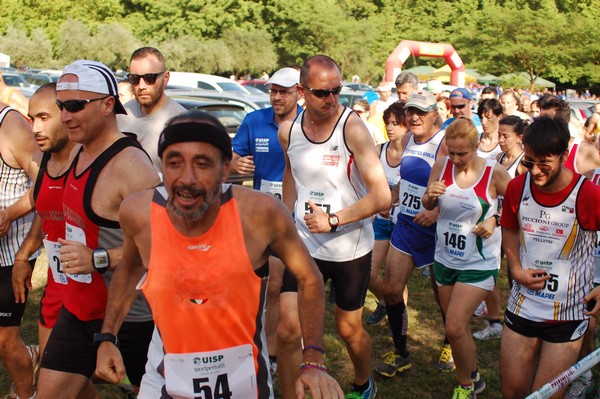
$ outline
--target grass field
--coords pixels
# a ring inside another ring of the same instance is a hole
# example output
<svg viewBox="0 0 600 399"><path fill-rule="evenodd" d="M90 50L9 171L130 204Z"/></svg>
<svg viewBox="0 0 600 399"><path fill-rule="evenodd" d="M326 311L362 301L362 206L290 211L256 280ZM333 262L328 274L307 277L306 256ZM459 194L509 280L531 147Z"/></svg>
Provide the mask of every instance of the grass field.
<svg viewBox="0 0 600 399"><path fill-rule="evenodd" d="M379 399L451 398L455 383L454 373L439 373L433 368L437 362L443 338L443 326L438 308L435 303L428 278L424 278L419 271L414 271L409 284L410 295L409 302L409 348L413 362L412 369L404 375L389 379L376 378ZM335 332L332 306L327 304L326 315L326 330L325 343L327 354L326 360L331 373L340 383L344 391L348 390L352 382L352 369L343 342ZM480 371L487 384L487 390L478 397L490 399L501 399L499 375L499 340L477 342ZM46 271L45 259L41 256L34 273L34 290L30 295L22 326L22 338L28 344L37 342L37 317L42 287L45 283ZM373 354L375 362L384 353L392 349L392 339L388 335L388 325L386 321L382 325L373 327L367 326L373 342ZM124 397L116 388L105 385L98 386L101 399L115 399ZM0 399L8 393L10 383L6 370L0 364ZM508 290L504 269L499 278L504 307ZM369 294L365 308L365 319L375 308L375 299ZM473 318L472 327L475 331L483 327L483 320Z"/></svg>

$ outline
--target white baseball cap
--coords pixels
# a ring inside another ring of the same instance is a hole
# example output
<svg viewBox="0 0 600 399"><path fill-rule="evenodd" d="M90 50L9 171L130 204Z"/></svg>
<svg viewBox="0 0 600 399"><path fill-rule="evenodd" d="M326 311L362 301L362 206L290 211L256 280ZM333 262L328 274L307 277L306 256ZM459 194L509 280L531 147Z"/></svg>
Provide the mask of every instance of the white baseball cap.
<svg viewBox="0 0 600 399"><path fill-rule="evenodd" d="M69 90L78 90L91 92L113 96L115 100L114 110L116 114L127 114L119 99L117 81L111 69L103 63L87 60L78 60L64 67L61 77L68 74L72 74L78 77L78 82L58 82L56 91Z"/></svg>
<svg viewBox="0 0 600 399"><path fill-rule="evenodd" d="M294 68L286 67L275 72L271 78L267 82L267 84L273 84L288 88L299 84L300 72Z"/></svg>

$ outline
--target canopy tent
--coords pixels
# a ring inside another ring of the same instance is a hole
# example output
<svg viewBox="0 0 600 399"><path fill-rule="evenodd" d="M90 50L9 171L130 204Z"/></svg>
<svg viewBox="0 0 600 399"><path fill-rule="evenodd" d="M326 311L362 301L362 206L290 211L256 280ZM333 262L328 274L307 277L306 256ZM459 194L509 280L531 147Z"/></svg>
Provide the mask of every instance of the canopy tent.
<svg viewBox="0 0 600 399"><path fill-rule="evenodd" d="M503 75L500 77L502 81L503 86L509 87L522 88L527 88L531 86L530 77L527 72L517 72ZM554 88L556 87L555 83L547 80L537 76L533 84L534 87L543 88Z"/></svg>
<svg viewBox="0 0 600 399"><path fill-rule="evenodd" d="M435 67L429 66L418 66L412 68L403 70L403 72L410 72L414 74L418 77L419 80L427 80L426 76L427 76L436 70Z"/></svg>
<svg viewBox="0 0 600 399"><path fill-rule="evenodd" d="M451 67L447 64L440 68L439 68L432 72L426 75L423 80L429 80L433 79L438 80L444 83L450 83ZM477 77L472 72L476 70L468 69L465 72L465 83L472 83L477 82Z"/></svg>

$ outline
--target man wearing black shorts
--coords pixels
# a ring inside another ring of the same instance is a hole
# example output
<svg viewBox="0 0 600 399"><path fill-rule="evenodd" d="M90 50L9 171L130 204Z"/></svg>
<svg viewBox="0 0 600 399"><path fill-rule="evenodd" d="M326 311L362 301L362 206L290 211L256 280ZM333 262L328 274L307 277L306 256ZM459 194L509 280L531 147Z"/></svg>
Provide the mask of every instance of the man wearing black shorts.
<svg viewBox="0 0 600 399"><path fill-rule="evenodd" d="M68 287L63 306L44 352L38 386L38 398L94 398L97 394L90 382L96 364L96 346L106 338L99 334L105 313L108 287L114 270L122 255L122 233L118 220L119 206L125 197L158 184L159 178L149 158L136 140L119 132L115 114L126 112L118 98L117 82L112 72L106 65L94 61L80 60L65 67L57 85L57 104L69 133L69 140L82 144L66 177L63 201L63 208L66 227L64 239L58 238L61 269L69 278ZM143 297L139 296L119 334L127 368L127 374L132 384L139 386L144 370L148 345L154 328L150 312Z"/></svg>
<svg viewBox="0 0 600 399"><path fill-rule="evenodd" d="M391 195L384 172L367 128L354 112L338 103L341 84L340 72L334 60L324 55L318 55L308 59L301 68L299 89L305 98L306 110L291 121L280 124L279 137L286 159L283 184L283 201L294 214L298 232L318 266L325 280L330 279L335 289L335 316L338 332L344 341L354 367L353 396L367 399L374 398L376 391L375 383L370 375L371 341L362 324L362 311L369 281L374 234L370 218L373 214L390 209ZM299 312L292 296L280 297L280 307L290 312ZM285 346L294 340L289 335L283 343L279 334L280 345Z"/></svg>

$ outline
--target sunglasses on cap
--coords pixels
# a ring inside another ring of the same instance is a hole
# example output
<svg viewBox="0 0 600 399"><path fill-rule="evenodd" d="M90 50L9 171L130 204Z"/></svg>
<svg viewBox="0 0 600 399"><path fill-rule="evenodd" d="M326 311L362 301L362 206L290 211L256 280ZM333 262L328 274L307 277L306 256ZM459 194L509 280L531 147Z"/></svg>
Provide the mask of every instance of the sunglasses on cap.
<svg viewBox="0 0 600 399"><path fill-rule="evenodd" d="M464 109L467 105L467 103L464 104L452 105L449 106L453 109Z"/></svg>
<svg viewBox="0 0 600 399"><path fill-rule="evenodd" d="M151 85L155 83L159 76L163 75L166 71L162 71L164 72L154 73L149 73L141 75L135 74L128 74L127 78L129 82L133 85L137 85L139 84L141 79L143 78L144 82L149 85Z"/></svg>
<svg viewBox="0 0 600 399"><path fill-rule="evenodd" d="M315 96L319 98L324 99L328 97L329 95L333 94L334 96L339 95L342 89L342 85L339 86L332 89L313 89L306 86L303 87L308 90Z"/></svg>
<svg viewBox="0 0 600 399"><path fill-rule="evenodd" d="M530 170L535 166L537 166L540 170L541 171L548 171L552 169L556 163L560 158L560 157L555 160L555 161L551 163L543 162L534 162L529 160L523 159L522 158L520 162L522 166L529 170Z"/></svg>
<svg viewBox="0 0 600 399"><path fill-rule="evenodd" d="M71 113L76 113L84 109L87 103L105 99L112 96L108 95L103 97L91 99L83 100L73 100L61 101L56 98L56 103L60 111L64 109Z"/></svg>

